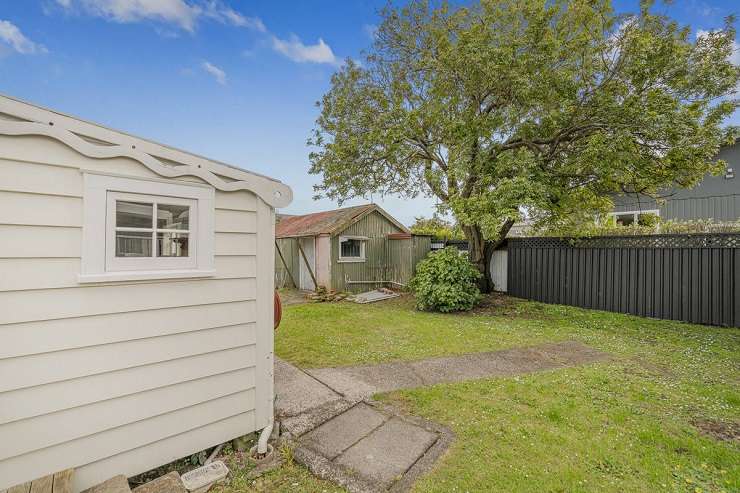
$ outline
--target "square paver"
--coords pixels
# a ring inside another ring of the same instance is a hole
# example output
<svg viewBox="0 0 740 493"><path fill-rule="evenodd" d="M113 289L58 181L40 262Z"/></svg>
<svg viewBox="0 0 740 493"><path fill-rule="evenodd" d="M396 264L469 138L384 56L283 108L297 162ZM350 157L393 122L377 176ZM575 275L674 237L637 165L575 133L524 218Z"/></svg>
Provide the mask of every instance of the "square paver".
<svg viewBox="0 0 740 493"><path fill-rule="evenodd" d="M364 403L360 403L345 412L331 419L309 433L301 440L305 445L331 460L377 428L386 420L386 416Z"/></svg>
<svg viewBox="0 0 740 493"><path fill-rule="evenodd" d="M438 435L397 418L392 418L367 436L348 449L334 461L353 470L362 476L379 484L386 489L417 461L437 439Z"/></svg>

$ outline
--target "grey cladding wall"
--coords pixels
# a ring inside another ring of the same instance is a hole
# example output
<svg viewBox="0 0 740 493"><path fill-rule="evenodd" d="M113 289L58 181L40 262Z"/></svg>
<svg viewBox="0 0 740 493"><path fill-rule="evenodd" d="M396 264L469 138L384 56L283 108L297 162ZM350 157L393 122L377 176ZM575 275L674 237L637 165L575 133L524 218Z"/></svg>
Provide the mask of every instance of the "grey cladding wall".
<svg viewBox="0 0 740 493"><path fill-rule="evenodd" d="M613 197L616 212L639 211L659 209L662 219L685 220L712 219L718 221L732 221L740 219L740 177L738 173L740 169L740 144L722 148L717 157L725 161L732 173L724 173L718 176L708 175L695 187L691 189L678 188L662 193L664 203L658 204L655 199L642 195L629 195Z"/></svg>

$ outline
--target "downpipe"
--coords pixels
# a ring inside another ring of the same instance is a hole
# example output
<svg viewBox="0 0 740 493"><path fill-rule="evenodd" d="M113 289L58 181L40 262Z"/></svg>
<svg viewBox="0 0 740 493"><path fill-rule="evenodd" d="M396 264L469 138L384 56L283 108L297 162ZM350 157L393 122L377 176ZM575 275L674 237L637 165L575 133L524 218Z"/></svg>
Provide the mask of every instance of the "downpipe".
<svg viewBox="0 0 740 493"><path fill-rule="evenodd" d="M271 420L269 424L264 428L262 430L259 437L257 445L257 453L259 456L263 456L267 453L268 449L267 445L269 439L272 434L274 427L274 420Z"/></svg>
<svg viewBox="0 0 740 493"><path fill-rule="evenodd" d="M267 426L263 428L260 434L257 445L257 451L258 456L264 456L268 450L268 441L273 432L275 421L274 423L274 418L271 418ZM274 330L277 330L282 318L282 302L276 289L274 295ZM275 401L278 396L274 396Z"/></svg>
<svg viewBox="0 0 740 493"><path fill-rule="evenodd" d="M259 436L256 448L251 450L252 454L259 458L264 458L268 452L268 442L273 432L275 425L274 417L272 417L266 427L262 429ZM274 295L274 330L277 330L282 317L282 302L276 289ZM276 400L278 396L274 395L273 399Z"/></svg>

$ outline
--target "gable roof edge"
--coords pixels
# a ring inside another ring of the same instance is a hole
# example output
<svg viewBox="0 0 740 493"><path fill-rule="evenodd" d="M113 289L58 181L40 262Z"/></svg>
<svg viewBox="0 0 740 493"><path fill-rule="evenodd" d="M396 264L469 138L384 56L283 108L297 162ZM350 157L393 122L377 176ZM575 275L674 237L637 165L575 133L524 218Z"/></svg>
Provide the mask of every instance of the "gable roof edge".
<svg viewBox="0 0 740 493"><path fill-rule="evenodd" d="M346 229L366 217L373 212L377 211L379 213L390 222L404 233L411 234L411 231L398 221L386 211L377 204L372 203L367 209L342 225L337 226L331 233L333 235L339 234Z"/></svg>
<svg viewBox="0 0 740 493"><path fill-rule="evenodd" d="M0 135L19 136L37 135L52 138L86 156L97 159L124 157L136 160L158 175L168 178L175 178L183 176L195 176L222 191L246 190L256 194L269 205L275 208L287 206L292 200L292 190L280 181L217 161L138 137L0 94L0 112L19 119L20 121L0 120ZM111 144L107 145L98 145L85 140L81 136ZM177 167L165 165L162 159L176 162L182 165ZM236 181L226 181L221 176Z"/></svg>

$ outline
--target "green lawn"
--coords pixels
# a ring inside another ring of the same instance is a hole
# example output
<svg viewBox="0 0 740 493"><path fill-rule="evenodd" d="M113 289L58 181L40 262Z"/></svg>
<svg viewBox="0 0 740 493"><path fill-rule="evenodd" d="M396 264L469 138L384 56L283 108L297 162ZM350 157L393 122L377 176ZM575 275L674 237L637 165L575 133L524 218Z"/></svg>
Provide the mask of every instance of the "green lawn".
<svg viewBox="0 0 740 493"><path fill-rule="evenodd" d="M447 455L416 486L416 492L483 491L646 491L740 491L740 443L737 439L721 440L699 431L699 427L737 436L740 420L740 329L707 327L495 297L471 314L435 314L415 312L410 298L365 305L343 303L288 306L276 338L276 354L302 367L315 367L362 364L502 349L551 341L576 340L616 355L610 362L512 378L498 378L399 392L378 396L413 413L449 426L458 436ZM302 476L292 483L294 491L312 491L311 478Z"/></svg>

